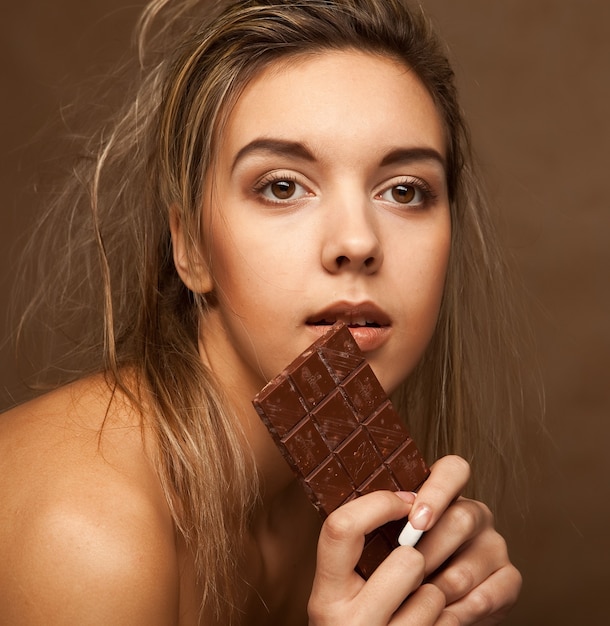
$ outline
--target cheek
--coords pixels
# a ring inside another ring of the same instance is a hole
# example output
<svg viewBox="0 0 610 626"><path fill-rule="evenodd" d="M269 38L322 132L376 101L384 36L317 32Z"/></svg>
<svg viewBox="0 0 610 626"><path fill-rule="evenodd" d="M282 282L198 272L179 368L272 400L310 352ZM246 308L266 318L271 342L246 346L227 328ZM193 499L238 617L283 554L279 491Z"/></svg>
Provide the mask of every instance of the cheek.
<svg viewBox="0 0 610 626"><path fill-rule="evenodd" d="M434 305L437 311L440 307L440 303L444 292L451 249L451 234L449 228L444 236L431 250L429 265L430 273L429 277Z"/></svg>
<svg viewBox="0 0 610 626"><path fill-rule="evenodd" d="M410 323L412 335L412 340L417 347L417 351L422 353L431 339L435 329L444 293L451 246L451 229L447 226L438 230L434 237L420 241L421 246L411 258L405 264L403 277L410 276L410 280L403 278L402 288L407 300L406 306L411 312L411 318Z"/></svg>
<svg viewBox="0 0 610 626"><path fill-rule="evenodd" d="M248 307L265 307L268 301L280 301L289 293L294 291L295 281L295 260L293 250L274 233L264 232L259 224L241 224L239 228L230 229L228 225L217 226L212 234L210 249L212 260L212 269L219 300L241 315L248 316L253 312Z"/></svg>
<svg viewBox="0 0 610 626"><path fill-rule="evenodd" d="M433 309L439 305L444 289L451 247L451 229L449 219L446 218L426 229L416 233L409 240L402 242L402 246L405 251L402 261L400 270L407 284L403 283L403 287L414 291L416 299L424 307L428 306Z"/></svg>
<svg viewBox="0 0 610 626"><path fill-rule="evenodd" d="M450 228L447 227L428 250L426 267L422 270L426 273L423 281L424 287L423 288L427 293L425 308L424 312L430 321L429 339L430 339L436 325L445 288L448 267L451 247L451 235ZM426 283L428 287L426 291L425 287Z"/></svg>
<svg viewBox="0 0 610 626"><path fill-rule="evenodd" d="M401 319L398 325L397 341L383 358L374 359L373 368L388 393L393 392L409 375L417 365L434 335L444 291L451 241L450 227L443 223L441 227L419 232L412 237L402 238L401 245L402 254L397 254L392 264L394 277L390 291L394 293L397 303L397 310ZM386 262L390 261L386 255Z"/></svg>

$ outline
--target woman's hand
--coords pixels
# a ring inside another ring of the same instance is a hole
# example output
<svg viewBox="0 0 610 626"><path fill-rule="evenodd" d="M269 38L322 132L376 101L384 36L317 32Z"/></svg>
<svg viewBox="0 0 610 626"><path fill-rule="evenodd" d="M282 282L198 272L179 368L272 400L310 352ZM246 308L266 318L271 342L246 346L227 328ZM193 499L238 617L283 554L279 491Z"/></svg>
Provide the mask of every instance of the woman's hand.
<svg viewBox="0 0 610 626"><path fill-rule="evenodd" d="M309 604L310 626L344 624L368 626L447 626L471 624L493 624L499 622L516 600L521 586L521 577L508 558L505 542L493 528L493 519L488 509L480 503L459 497L470 476L469 465L460 457L448 456L434 464L430 476L416 497L409 493L376 492L357 499L336 510L326 521L322 529L318 546L318 565ZM365 535L386 522L407 516L414 527L427 531L416 548L398 547L366 582L354 570L363 548Z"/></svg>
<svg viewBox="0 0 610 626"><path fill-rule="evenodd" d="M409 518L415 527L426 531L417 547L425 559L426 580L442 591L446 599L446 608L437 624L442 626L473 624L486 625L500 623L517 599L521 586L521 576L516 568L510 562L505 541L495 530L492 514L484 504L463 498L447 503L446 483L462 481L464 486L469 478L469 466L463 459L453 456L443 458L432 467L431 482L426 481L419 492Z"/></svg>
<svg viewBox="0 0 610 626"><path fill-rule="evenodd" d="M446 606L444 594L434 585L421 586L425 573L425 560L421 553L410 547L397 547L366 582L354 571L363 549L365 535L386 522L403 518L408 514L415 499L411 493L396 494L386 491L379 491L359 498L339 508L327 518L321 531L318 546L318 563L309 605L310 626L321 626L343 624L354 626L373 626L391 624L433 625ZM408 606L403 602L409 595L413 601Z"/></svg>

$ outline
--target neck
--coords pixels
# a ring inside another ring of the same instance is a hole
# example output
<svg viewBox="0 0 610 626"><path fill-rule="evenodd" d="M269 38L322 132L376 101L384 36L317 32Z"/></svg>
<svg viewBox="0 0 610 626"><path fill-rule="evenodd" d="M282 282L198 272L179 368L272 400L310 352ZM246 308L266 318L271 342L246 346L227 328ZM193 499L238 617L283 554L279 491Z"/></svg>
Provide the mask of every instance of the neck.
<svg viewBox="0 0 610 626"><path fill-rule="evenodd" d="M293 497L293 491L301 494L302 490L293 472L277 447L266 427L254 409L249 398L232 396L231 400L236 413L239 417L247 445L251 448L256 465L261 489L261 504L263 509L270 511L279 504L283 504L285 500Z"/></svg>
<svg viewBox="0 0 610 626"><path fill-rule="evenodd" d="M225 396L238 419L244 436L245 444L250 447L257 470L261 489L261 512L263 516L292 496L293 490L302 491L292 471L278 449L268 431L252 405L252 399L262 386L263 382L241 366L239 362L228 360L227 351L219 350L212 338L223 334L223 330L217 315L210 313L206 320L206 333L200 337L199 350L202 360L216 376Z"/></svg>

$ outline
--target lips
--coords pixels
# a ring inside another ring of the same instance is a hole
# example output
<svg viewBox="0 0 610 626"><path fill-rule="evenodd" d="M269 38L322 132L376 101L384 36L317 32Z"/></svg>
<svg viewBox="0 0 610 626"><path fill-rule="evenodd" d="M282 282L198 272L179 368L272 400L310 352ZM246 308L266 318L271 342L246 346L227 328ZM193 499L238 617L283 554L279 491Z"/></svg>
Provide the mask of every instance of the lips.
<svg viewBox="0 0 610 626"><path fill-rule="evenodd" d="M306 321L307 325L317 334L322 334L331 325L338 321L342 321L348 326L358 345L363 352L371 352L381 347L389 338L391 331L391 324L389 316L377 306L371 303L356 304L343 302L334 305L310 317Z"/></svg>
<svg viewBox="0 0 610 626"><path fill-rule="evenodd" d="M350 327L379 327L382 325L375 321L356 316L339 316L336 318L331 317L312 322L308 322L313 325L320 326L333 325L335 322L340 320L345 322Z"/></svg>
<svg viewBox="0 0 610 626"><path fill-rule="evenodd" d="M380 308L373 304L369 303L358 304L342 303L338 303L308 318L306 322L308 325L321 326L328 326L333 324L338 321L342 321L347 325L354 328L361 327L368 327L377 328L386 327L390 325L389 317Z"/></svg>

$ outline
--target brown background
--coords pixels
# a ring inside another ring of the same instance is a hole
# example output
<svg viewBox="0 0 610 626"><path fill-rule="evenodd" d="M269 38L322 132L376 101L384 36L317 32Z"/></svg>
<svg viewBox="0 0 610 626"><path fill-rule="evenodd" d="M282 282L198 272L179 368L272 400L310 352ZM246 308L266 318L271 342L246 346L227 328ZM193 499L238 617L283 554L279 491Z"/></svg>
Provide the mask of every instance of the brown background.
<svg viewBox="0 0 610 626"><path fill-rule="evenodd" d="M511 542L513 556L526 577L522 599L508 623L518 625L608 624L607 598L609 557L610 397L609 181L610 157L610 4L604 0L422 0L450 45L462 88L463 100L488 180L491 195L531 297L531 313L539 347L540 363L546 387L545 433L533 422L524 442L532 479L529 493L501 524ZM0 103L0 314L4 318L14 253L20 248L16 235L26 231L31 208L27 190L39 165L39 153L53 143L53 132L36 139L41 128L78 94L83 79L100 76L106 64L125 50L137 8L125 0L22 0L5 5L0 26L0 65L2 92ZM0 406L8 406L15 380L6 348L0 354Z"/></svg>

